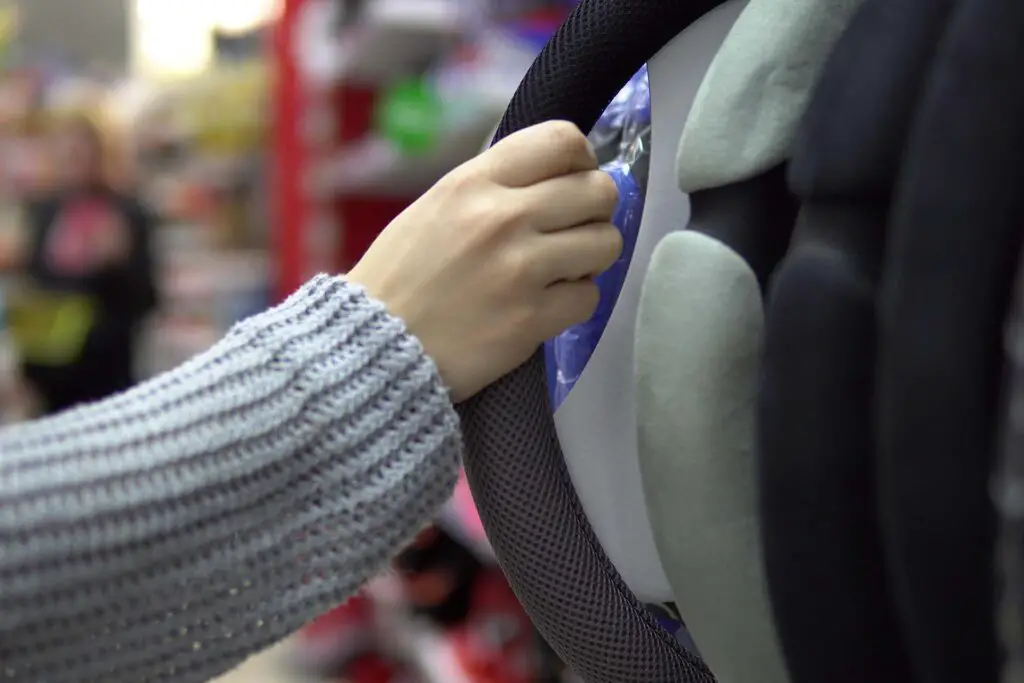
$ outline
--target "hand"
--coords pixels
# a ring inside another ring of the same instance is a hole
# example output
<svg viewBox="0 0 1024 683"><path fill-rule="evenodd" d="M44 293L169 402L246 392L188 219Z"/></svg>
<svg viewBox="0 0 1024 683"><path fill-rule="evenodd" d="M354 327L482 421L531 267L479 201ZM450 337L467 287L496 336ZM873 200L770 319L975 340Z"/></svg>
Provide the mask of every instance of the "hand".
<svg viewBox="0 0 1024 683"><path fill-rule="evenodd" d="M592 278L612 265L621 253L622 239L611 219L619 195L613 179L597 169L597 160L585 136L573 124L550 122L518 132L448 174L388 226L348 275L403 320L433 358L455 401L464 400L527 360L543 341L592 316L600 295Z"/></svg>

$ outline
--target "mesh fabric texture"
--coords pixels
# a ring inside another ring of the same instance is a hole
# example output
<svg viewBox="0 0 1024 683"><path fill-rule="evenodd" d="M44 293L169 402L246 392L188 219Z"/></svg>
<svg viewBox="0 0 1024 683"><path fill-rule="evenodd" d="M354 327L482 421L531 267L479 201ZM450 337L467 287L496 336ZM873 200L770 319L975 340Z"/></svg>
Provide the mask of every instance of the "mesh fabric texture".
<svg viewBox="0 0 1024 683"><path fill-rule="evenodd" d="M529 362L461 407L466 450L465 468L485 529L505 574L536 626L555 650L587 683L711 683L715 680L703 663L678 645L637 600L603 552L576 495L561 452L548 399L543 354L538 352ZM685 28L722 2L711 0L584 0L554 35L525 76L500 123L495 141L523 128L551 119L567 120L588 131L621 86L652 56Z"/></svg>

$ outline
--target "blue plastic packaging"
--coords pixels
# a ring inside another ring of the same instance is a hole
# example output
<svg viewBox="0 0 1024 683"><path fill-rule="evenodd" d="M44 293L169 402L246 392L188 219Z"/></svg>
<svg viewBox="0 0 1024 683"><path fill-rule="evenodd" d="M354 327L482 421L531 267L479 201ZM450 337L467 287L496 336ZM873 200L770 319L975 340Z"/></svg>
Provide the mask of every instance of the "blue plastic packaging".
<svg viewBox="0 0 1024 683"><path fill-rule="evenodd" d="M624 282L636 243L644 208L646 168L649 155L650 93L647 71L644 67L630 81L608 107L591 134L591 141L597 147L613 135L618 141L618 150L615 158L602 165L602 169L612 177L619 189L619 200L613 221L622 233L624 246L622 256L614 265L595 279L601 292L598 307L590 320L570 328L544 345L552 407L556 410L569 394L584 370L600 339L613 311Z"/></svg>
<svg viewBox="0 0 1024 683"><path fill-rule="evenodd" d="M634 108L634 95L637 91L639 75L646 72L641 71L629 81L625 87L611 101L588 136L601 164L618 160L622 152L623 139L630 117L636 115Z"/></svg>

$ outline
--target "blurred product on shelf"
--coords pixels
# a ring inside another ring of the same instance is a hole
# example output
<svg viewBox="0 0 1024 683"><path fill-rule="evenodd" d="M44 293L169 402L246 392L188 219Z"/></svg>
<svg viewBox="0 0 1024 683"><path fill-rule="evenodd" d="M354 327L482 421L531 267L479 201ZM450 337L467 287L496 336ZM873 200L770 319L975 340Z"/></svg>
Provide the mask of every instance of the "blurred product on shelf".
<svg viewBox="0 0 1024 683"><path fill-rule="evenodd" d="M472 552L440 528L434 526L425 530L393 563L408 606L412 612L441 628L446 628L465 622L471 609L472 595L477 578L482 570L480 562Z"/></svg>
<svg viewBox="0 0 1024 683"><path fill-rule="evenodd" d="M484 3L462 0L367 0L363 2L330 3L340 8L338 20L342 29L334 43L333 68L328 72L335 80L362 83L382 83L420 69L435 59L438 54L453 46L469 27L483 19Z"/></svg>
<svg viewBox="0 0 1024 683"><path fill-rule="evenodd" d="M539 638L501 573L495 566L480 570L473 582L465 618L442 627L410 609L403 583L394 577L380 578L365 594L314 623L295 644L293 654L299 656L303 670L317 672L328 680L344 680L348 682L383 683L394 680L428 683L568 683L564 667Z"/></svg>
<svg viewBox="0 0 1024 683"><path fill-rule="evenodd" d="M536 683L548 673L538 670L544 663L539 650L539 639L522 607L499 571L490 569L479 576L473 587L468 618L455 629L452 635L456 658L471 679L480 683Z"/></svg>
<svg viewBox="0 0 1024 683"><path fill-rule="evenodd" d="M377 615L375 603L369 593L352 598L346 603L323 615L303 630L297 639L292 654L298 667L313 674L332 676L342 672L358 658L378 651L376 632Z"/></svg>
<svg viewBox="0 0 1024 683"><path fill-rule="evenodd" d="M527 0L367 0L289 0L274 44L280 63L274 130L277 172L292 180L273 187L275 220L280 229L279 294L287 294L312 273L312 264L322 259L323 230L342 237L329 245L337 251L336 267L349 268L393 217L441 176L474 155L494 129L506 103L547 37L555 30L570 3Z"/></svg>
<svg viewBox="0 0 1024 683"><path fill-rule="evenodd" d="M292 650L302 669L354 683L357 679L373 683L407 679L429 683L565 683L570 680L564 666L536 633L490 554L480 555L482 544L464 545L466 539L478 538L479 519L474 510L456 499L449 507L445 524L426 528L394 563L395 572L376 581L365 593L317 620L301 633Z"/></svg>
<svg viewBox="0 0 1024 683"><path fill-rule="evenodd" d="M482 142L494 128L513 92L551 29L543 22L521 21L499 26L488 26L477 31L472 42L464 42L419 77L392 79L378 97L372 128L367 136L344 146L313 171L312 191L324 194L414 196L426 190L435 180L478 152Z"/></svg>
<svg viewBox="0 0 1024 683"><path fill-rule="evenodd" d="M370 652L357 658L347 665L341 673L346 683L426 683L423 678L410 668L408 664L398 661L379 652Z"/></svg>

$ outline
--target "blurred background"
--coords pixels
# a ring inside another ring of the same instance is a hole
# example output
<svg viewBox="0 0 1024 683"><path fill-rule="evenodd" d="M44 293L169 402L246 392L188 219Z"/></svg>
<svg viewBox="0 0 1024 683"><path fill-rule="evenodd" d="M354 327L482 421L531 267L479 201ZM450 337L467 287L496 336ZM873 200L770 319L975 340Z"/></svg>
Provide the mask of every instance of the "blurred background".
<svg viewBox="0 0 1024 683"><path fill-rule="evenodd" d="M236 321L275 303L317 271L345 272L393 217L436 179L483 148L523 73L570 8L567 0L0 0L0 419L8 424L108 395L176 365L211 345ZM552 683L569 680L521 611L493 561L464 483L442 517L370 590L223 680L274 683L327 680L354 683Z"/></svg>

